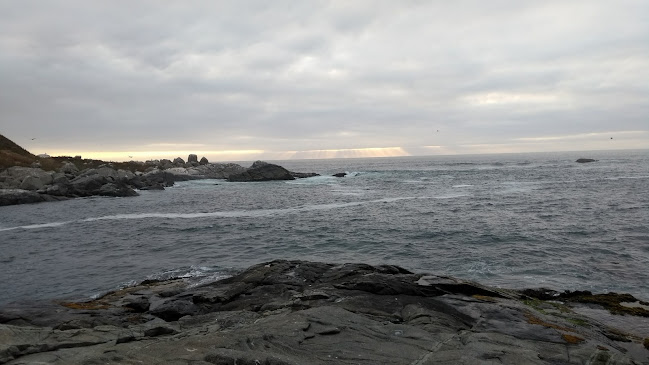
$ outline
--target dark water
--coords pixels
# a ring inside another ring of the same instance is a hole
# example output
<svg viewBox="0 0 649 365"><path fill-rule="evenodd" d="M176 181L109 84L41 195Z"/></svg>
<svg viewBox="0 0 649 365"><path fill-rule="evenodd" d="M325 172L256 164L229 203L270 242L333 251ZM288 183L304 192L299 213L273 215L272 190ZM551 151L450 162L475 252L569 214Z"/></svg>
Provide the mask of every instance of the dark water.
<svg viewBox="0 0 649 365"><path fill-rule="evenodd" d="M136 198L86 198L60 202L0 208L0 304L34 298L86 298L148 278L183 276L198 281L213 280L259 262L280 258L341 262L390 263L416 271L446 274L509 288L538 287L627 292L649 301L649 151L633 151L338 160L310 160L278 162L291 170L329 174L342 171L351 173L347 178L319 177L287 182L235 183L213 180L184 182L164 191L146 191ZM588 164L574 163L578 157L594 157L600 161Z"/></svg>

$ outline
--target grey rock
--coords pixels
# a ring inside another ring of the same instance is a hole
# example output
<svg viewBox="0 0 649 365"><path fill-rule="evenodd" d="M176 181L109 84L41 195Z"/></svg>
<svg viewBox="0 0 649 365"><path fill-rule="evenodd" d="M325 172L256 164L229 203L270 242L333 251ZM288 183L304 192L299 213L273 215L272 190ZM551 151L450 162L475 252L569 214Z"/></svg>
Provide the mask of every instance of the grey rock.
<svg viewBox="0 0 649 365"><path fill-rule="evenodd" d="M200 165L205 165L209 163L208 159L206 157L202 157L199 162Z"/></svg>
<svg viewBox="0 0 649 365"><path fill-rule="evenodd" d="M577 313L575 304L547 303L544 310L517 291L488 287L460 279L411 272L391 265L337 264L279 260L254 266L230 278L194 287L181 280L146 282L86 303L62 305L35 303L0 311L0 363L49 363L58 364L95 363L294 364L619 364L647 364L647 351L642 345L643 338L649 336L649 318L637 317L635 322L646 323L646 334L611 329L602 318L592 319Z"/></svg>
<svg viewBox="0 0 649 365"><path fill-rule="evenodd" d="M20 189L29 190L33 190L33 191L41 189L45 186L41 179L35 176L28 176L24 178L19 187Z"/></svg>
<svg viewBox="0 0 649 365"><path fill-rule="evenodd" d="M53 201L63 200L64 198L46 195L31 191L19 189L0 189L0 206L24 204L44 202Z"/></svg>
<svg viewBox="0 0 649 365"><path fill-rule="evenodd" d="M72 189L76 195L81 196L88 196L97 195L101 187L111 181L105 176L98 174L97 170L93 169L89 169L84 171L77 177L70 181Z"/></svg>
<svg viewBox="0 0 649 365"><path fill-rule="evenodd" d="M178 157L173 160L173 164L176 166L182 166L186 163L185 162L182 158Z"/></svg>
<svg viewBox="0 0 649 365"><path fill-rule="evenodd" d="M241 173L230 175L227 179L232 182L251 182L260 181L283 180L293 180L295 179L288 170L278 165L268 163L261 161L256 161L251 167Z"/></svg>
<svg viewBox="0 0 649 365"><path fill-rule="evenodd" d="M72 163L68 161L65 161L62 166L58 169L59 172L70 175L76 175L79 173L79 169Z"/></svg>
<svg viewBox="0 0 649 365"><path fill-rule="evenodd" d="M187 161L189 163L194 162L198 162L198 158L196 154L189 154Z"/></svg>
<svg viewBox="0 0 649 365"><path fill-rule="evenodd" d="M192 168L197 174L210 179L226 179L232 175L238 174L247 170L242 166L237 164L231 163L209 163Z"/></svg>
<svg viewBox="0 0 649 365"><path fill-rule="evenodd" d="M161 159L157 165L160 169L167 169L173 167L173 165L174 165L172 161L167 159Z"/></svg>
<svg viewBox="0 0 649 365"><path fill-rule="evenodd" d="M97 168L97 174L104 177L109 181L113 182L114 181L118 181L119 179L119 175L117 171L118 170L116 170L110 166L104 165L103 165Z"/></svg>
<svg viewBox="0 0 649 365"><path fill-rule="evenodd" d="M342 173L336 173L331 176L338 177L344 177L348 174L344 172L340 172Z"/></svg>
<svg viewBox="0 0 649 365"><path fill-rule="evenodd" d="M50 186L48 186L41 192L48 195L57 196L69 196L73 194L71 188L71 184L67 183L63 183L59 184L54 184Z"/></svg>
<svg viewBox="0 0 649 365"><path fill-rule="evenodd" d="M11 189L18 189L26 178L28 181L27 186L31 187L33 184L44 185L52 184L52 177L53 173L45 171L39 168L33 168L14 166L0 172L0 181L2 181L0 188ZM31 189L35 191L39 189Z"/></svg>

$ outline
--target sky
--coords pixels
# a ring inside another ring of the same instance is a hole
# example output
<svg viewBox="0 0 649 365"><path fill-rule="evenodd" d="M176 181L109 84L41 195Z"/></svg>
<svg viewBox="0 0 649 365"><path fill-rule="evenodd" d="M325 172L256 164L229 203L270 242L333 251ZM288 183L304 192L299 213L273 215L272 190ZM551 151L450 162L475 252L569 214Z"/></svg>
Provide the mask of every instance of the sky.
<svg viewBox="0 0 649 365"><path fill-rule="evenodd" d="M70 0L62 1L0 0L0 133L34 153L90 157L117 161L184 157L193 152L212 161L271 159L364 157L649 148L649 2L645 0L589 1L460 0L456 1L245 1L138 1Z"/></svg>

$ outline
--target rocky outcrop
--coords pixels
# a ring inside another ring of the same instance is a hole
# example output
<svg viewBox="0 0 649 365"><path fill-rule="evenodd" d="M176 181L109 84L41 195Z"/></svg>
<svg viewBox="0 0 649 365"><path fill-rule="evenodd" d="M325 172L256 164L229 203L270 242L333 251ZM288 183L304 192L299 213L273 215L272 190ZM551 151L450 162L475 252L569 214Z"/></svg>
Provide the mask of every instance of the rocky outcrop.
<svg viewBox="0 0 649 365"><path fill-rule="evenodd" d="M575 162L580 163L588 163L595 162L598 160L587 158L580 158L575 161Z"/></svg>
<svg viewBox="0 0 649 365"><path fill-rule="evenodd" d="M331 176L335 177L344 177L348 174L344 172L339 172L341 173L336 173Z"/></svg>
<svg viewBox="0 0 649 365"><path fill-rule="evenodd" d="M200 165L205 165L209 163L208 159L206 157L202 157L200 161L199 162Z"/></svg>
<svg viewBox="0 0 649 365"><path fill-rule="evenodd" d="M194 162L198 163L198 156L195 154L189 154L188 158L187 163L191 163Z"/></svg>
<svg viewBox="0 0 649 365"><path fill-rule="evenodd" d="M280 166L261 161L256 161L251 167L240 173L228 176L228 181L235 182L253 182L260 181L283 180L294 180L295 178L288 170Z"/></svg>
<svg viewBox="0 0 649 365"><path fill-rule="evenodd" d="M0 172L0 188L7 189L40 190L44 186L52 183L53 177L52 178L53 172L49 171L45 171L39 168L21 167L15 166Z"/></svg>
<svg viewBox="0 0 649 365"><path fill-rule="evenodd" d="M52 201L56 201L66 199L61 197L45 194L41 194L34 191L25 190L19 189L0 189L0 206L13 205L34 203Z"/></svg>
<svg viewBox="0 0 649 365"><path fill-rule="evenodd" d="M594 319L578 313L579 303L539 300L513 290L497 289L454 278L413 272L391 265L339 264L279 260L254 266L233 277L195 287L181 280L150 282L115 292L93 301L79 302L39 303L15 305L0 311L0 363L17 364L31 363L74 364L80 363L241 364L581 364L646 364L649 353L643 346L644 333L635 333L611 327L602 318ZM632 317L636 322L649 324L647 317Z"/></svg>
<svg viewBox="0 0 649 365"><path fill-rule="evenodd" d="M149 166L146 173L117 169L111 164L105 164L79 171L75 164L65 160L57 172L43 170L39 168L13 167L0 172L0 189L17 189L22 192L6 193L7 198L0 201L0 205L57 200L46 197L81 197L98 195L107 196L133 196L138 194L134 189L145 190L163 190L179 181L202 179L230 179L230 181L250 181L289 180L306 177L317 176L317 174L289 172L280 166L258 161L247 169L235 163L210 163L200 164L192 158L188 164L166 160L147 161L144 165ZM40 197L34 194L27 194L21 191L31 191L44 196Z"/></svg>

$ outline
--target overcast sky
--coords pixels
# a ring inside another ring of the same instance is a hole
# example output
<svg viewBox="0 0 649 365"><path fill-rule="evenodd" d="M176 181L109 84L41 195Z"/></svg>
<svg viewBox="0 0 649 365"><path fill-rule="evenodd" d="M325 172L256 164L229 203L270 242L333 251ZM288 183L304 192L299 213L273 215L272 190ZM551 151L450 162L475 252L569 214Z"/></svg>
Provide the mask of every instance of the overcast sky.
<svg viewBox="0 0 649 365"><path fill-rule="evenodd" d="M184 157L191 151L215 160L237 160L471 153L525 152L534 151L649 148L649 0L583 1L472 1L122 1L82 0L54 1L0 0L0 133L36 153L79 155L117 160Z"/></svg>

